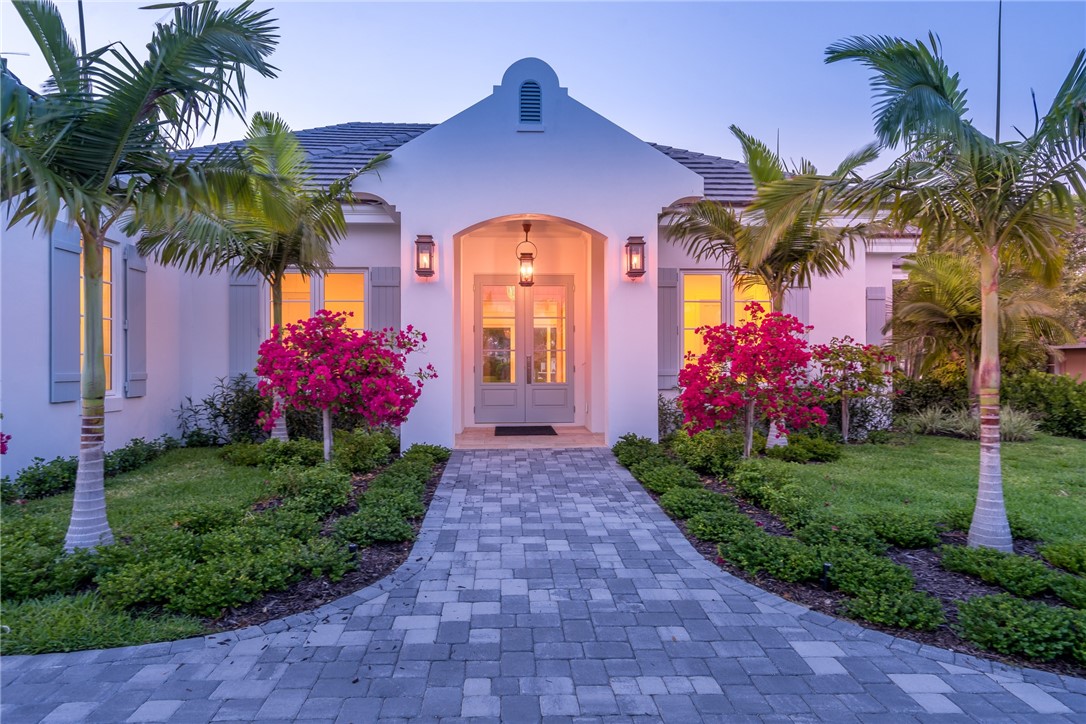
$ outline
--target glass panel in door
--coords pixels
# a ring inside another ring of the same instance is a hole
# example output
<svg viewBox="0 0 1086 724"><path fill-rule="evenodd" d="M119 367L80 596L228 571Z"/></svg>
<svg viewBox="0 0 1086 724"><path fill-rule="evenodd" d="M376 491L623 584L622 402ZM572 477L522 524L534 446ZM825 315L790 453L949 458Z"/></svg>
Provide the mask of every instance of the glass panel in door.
<svg viewBox="0 0 1086 724"><path fill-rule="evenodd" d="M482 383L517 383L517 351L516 285L484 285L481 290L481 306L482 320L481 349Z"/></svg>
<svg viewBox="0 0 1086 724"><path fill-rule="evenodd" d="M532 319L533 343L531 369L531 384L565 384L567 380L567 288L563 286L546 286L540 285L533 288Z"/></svg>

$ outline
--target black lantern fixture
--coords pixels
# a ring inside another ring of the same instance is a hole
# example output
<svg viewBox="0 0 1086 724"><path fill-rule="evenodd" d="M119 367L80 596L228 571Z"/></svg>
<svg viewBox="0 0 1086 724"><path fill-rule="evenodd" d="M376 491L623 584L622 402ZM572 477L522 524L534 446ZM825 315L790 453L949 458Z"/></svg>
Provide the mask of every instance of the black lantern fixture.
<svg viewBox="0 0 1086 724"><path fill-rule="evenodd" d="M421 278L431 277L435 274L434 267L435 243L431 235L418 235L416 238L415 269L416 275Z"/></svg>
<svg viewBox="0 0 1086 724"><path fill-rule="evenodd" d="M525 234L525 239L517 245L516 251L519 263L519 285L525 287L530 287L534 285L534 260L537 249L534 243L528 239L528 235L531 228L531 223L524 222L522 226ZM526 245L530 245L532 249L531 253L522 247Z"/></svg>
<svg viewBox="0 0 1086 724"><path fill-rule="evenodd" d="M643 276L646 271L646 262L645 258L646 244L643 237L638 236L634 237L629 237L625 247L626 274L629 278L634 279Z"/></svg>

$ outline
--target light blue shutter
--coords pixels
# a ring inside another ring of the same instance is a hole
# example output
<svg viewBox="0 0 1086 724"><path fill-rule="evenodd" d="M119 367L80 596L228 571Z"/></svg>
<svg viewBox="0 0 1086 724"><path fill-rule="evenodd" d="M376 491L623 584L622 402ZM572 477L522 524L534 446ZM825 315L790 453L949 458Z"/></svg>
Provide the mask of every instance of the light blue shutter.
<svg viewBox="0 0 1086 724"><path fill-rule="evenodd" d="M253 377L257 361L259 346L266 336L261 322L264 297L262 293L261 278L258 274L249 273L238 276L231 273L228 304L229 326L229 373L231 378L243 374Z"/></svg>
<svg viewBox="0 0 1086 724"><path fill-rule="evenodd" d="M125 377L124 394L126 398L142 397L146 394L148 377L147 366L147 347L146 343L147 263L134 246L126 245L124 249L125 275L124 305L125 363Z"/></svg>
<svg viewBox="0 0 1086 724"><path fill-rule="evenodd" d="M400 330L400 267L375 267L370 270L370 296L367 302L369 320L368 329L378 330L386 328Z"/></svg>
<svg viewBox="0 0 1086 724"><path fill-rule="evenodd" d="M785 295L783 313L792 315L797 318L803 325L810 325L810 288L806 287L799 287L786 290Z"/></svg>
<svg viewBox="0 0 1086 724"><path fill-rule="evenodd" d="M866 287L866 343L879 345L886 341L882 330L887 320L886 299L886 287Z"/></svg>
<svg viewBox="0 0 1086 724"><path fill-rule="evenodd" d="M678 289L679 275L678 268L658 268L658 389L672 389L678 385L678 375L680 363L680 342Z"/></svg>
<svg viewBox="0 0 1086 724"><path fill-rule="evenodd" d="M80 234L77 227L57 225L51 233L50 266L50 296L49 300L50 320L50 402L55 403L77 401L80 397L80 252Z"/></svg>

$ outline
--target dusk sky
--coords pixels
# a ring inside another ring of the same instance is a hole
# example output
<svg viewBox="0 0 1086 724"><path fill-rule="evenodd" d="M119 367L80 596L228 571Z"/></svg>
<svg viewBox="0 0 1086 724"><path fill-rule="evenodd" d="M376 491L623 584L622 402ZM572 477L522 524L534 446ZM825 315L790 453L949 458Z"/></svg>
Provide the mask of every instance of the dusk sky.
<svg viewBox="0 0 1086 724"><path fill-rule="evenodd" d="M826 172L848 152L871 140L871 101L866 71L856 63L823 64L824 49L834 41L855 34L888 34L914 39L933 31L942 38L946 60L969 90L970 115L982 130L991 133L994 127L997 2L949 2L458 3L277 2L257 4L274 8L282 37L272 62L281 69L277 80L249 77L249 109L278 111L296 129L353 121L440 122L487 96L509 65L521 57L535 56L549 63L572 96L644 140L739 159L740 149L727 129L732 123L773 144L779 130L782 155L792 158L807 156ZM1003 138L1033 128L1032 88L1042 114L1086 40L1086 2L1006 2L1004 8ZM138 55L164 10L139 10L141 3L86 0L88 48L122 40ZM9 0L3 0L0 48L23 81L37 87L48 73ZM218 141L240 138L245 121L230 117L221 126ZM73 37L78 37L75 1L60 3Z"/></svg>

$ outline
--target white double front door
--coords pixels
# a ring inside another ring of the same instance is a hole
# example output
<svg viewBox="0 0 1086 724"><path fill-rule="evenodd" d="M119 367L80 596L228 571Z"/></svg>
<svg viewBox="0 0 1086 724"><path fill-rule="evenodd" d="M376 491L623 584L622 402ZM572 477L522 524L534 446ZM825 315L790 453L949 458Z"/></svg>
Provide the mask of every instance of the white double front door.
<svg viewBox="0 0 1086 724"><path fill-rule="evenodd" d="M573 422L574 416L572 306L573 276L539 276L532 287L520 287L515 276L479 276L475 277L474 362L475 396L475 422L508 424L525 423L556 423Z"/></svg>

